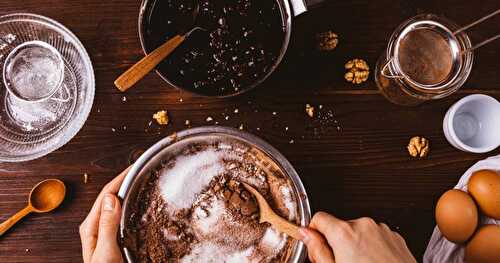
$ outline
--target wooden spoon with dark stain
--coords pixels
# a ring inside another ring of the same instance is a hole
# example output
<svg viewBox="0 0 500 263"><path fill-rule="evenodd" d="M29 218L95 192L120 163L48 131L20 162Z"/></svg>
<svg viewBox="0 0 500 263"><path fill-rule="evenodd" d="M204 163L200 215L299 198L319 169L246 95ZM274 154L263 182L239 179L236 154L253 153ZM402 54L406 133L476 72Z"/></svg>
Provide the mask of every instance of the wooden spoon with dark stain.
<svg viewBox="0 0 500 263"><path fill-rule="evenodd" d="M53 210L59 206L65 198L66 188L63 182L57 179L49 179L41 182L34 186L29 195L28 205L23 209L1 224L0 225L0 236L1 236L16 223L27 215L33 212L38 213L44 213L49 212Z"/></svg>
<svg viewBox="0 0 500 263"><path fill-rule="evenodd" d="M281 217L274 212L265 199L258 191L251 186L247 184L242 182L243 186L251 193L255 196L259 207L260 223L267 222L271 224L275 229L288 235L298 240L301 240L301 236L299 232L299 226L296 225Z"/></svg>

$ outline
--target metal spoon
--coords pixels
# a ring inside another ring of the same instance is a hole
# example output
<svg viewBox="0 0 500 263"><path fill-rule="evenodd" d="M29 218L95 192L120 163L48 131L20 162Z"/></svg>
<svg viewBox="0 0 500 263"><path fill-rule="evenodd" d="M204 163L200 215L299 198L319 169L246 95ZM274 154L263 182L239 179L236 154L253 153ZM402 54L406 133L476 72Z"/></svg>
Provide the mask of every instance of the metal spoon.
<svg viewBox="0 0 500 263"><path fill-rule="evenodd" d="M299 227L296 225L281 217L274 212L265 199L258 191L246 183L242 183L247 190L254 195L257 201L259 207L259 211L260 223L268 222L277 230L286 234L300 241L301 236L299 232Z"/></svg>
<svg viewBox="0 0 500 263"><path fill-rule="evenodd" d="M116 79L114 83L117 88L121 91L124 92L130 88L156 67L159 63L175 50L178 46L196 30L206 30L201 27L195 26L196 19L199 13L200 6L198 0L194 0L195 5L192 15L191 22L194 27L183 35L177 35L170 39L166 42L147 55L135 64Z"/></svg>
<svg viewBox="0 0 500 263"><path fill-rule="evenodd" d="M0 225L0 236L1 236L16 223L27 215L33 212L38 213L44 213L49 212L56 208L61 204L64 199L66 191L66 187L62 181L55 179L49 179L44 181L43 181L34 186L29 195L28 205L23 209L1 224Z"/></svg>

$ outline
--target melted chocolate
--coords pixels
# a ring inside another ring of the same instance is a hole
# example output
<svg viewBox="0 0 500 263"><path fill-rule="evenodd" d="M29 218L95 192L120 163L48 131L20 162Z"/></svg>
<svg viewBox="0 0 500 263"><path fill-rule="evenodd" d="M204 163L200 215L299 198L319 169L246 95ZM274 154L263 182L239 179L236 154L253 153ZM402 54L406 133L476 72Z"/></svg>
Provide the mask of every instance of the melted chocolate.
<svg viewBox="0 0 500 263"><path fill-rule="evenodd" d="M246 0L199 0L199 13L194 24L207 30L206 32L196 31L166 59L157 68L160 73L175 85L199 94L215 96L222 96L234 94L246 89L265 77L272 69L281 51L285 35L282 15L280 7L277 1ZM191 0L163 0L157 1L150 5L150 12L146 12L146 18L144 24L144 40L146 49L149 53L170 38L177 34L183 34L193 28L192 14L195 7L195 2Z"/></svg>

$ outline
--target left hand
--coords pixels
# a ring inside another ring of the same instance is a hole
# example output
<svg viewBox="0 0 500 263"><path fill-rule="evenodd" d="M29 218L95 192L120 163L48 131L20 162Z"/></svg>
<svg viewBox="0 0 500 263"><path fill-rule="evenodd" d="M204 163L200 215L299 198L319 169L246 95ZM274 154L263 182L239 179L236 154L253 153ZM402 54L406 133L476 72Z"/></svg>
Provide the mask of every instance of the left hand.
<svg viewBox="0 0 500 263"><path fill-rule="evenodd" d="M99 262L112 263L122 263L123 259L120 248L118 244L117 237L121 213L121 208L120 201L116 195L124 179L130 168L129 167L104 187L98 196L91 210L86 218L80 226L79 231L81 239L83 259L84 263L95 263Z"/></svg>

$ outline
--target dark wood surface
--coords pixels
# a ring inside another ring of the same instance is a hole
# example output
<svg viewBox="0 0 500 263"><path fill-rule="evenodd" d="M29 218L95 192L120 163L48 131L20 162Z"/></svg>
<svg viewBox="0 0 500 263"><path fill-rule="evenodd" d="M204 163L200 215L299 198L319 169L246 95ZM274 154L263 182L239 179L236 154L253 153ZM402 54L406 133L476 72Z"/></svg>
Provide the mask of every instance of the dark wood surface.
<svg viewBox="0 0 500 263"><path fill-rule="evenodd" d="M79 37L91 55L96 75L96 97L90 117L83 128L69 144L43 158L25 163L0 163L0 221L4 220L24 206L30 189L37 182L47 178L59 178L65 181L70 192L62 206L53 213L30 216L0 239L0 262L81 262L81 253L78 229L102 186L128 165L130 161L155 142L171 133L185 128L184 121L189 118L193 126L206 125L205 119L210 116L223 125L237 127L242 123L246 130L263 138L280 150L296 168L306 187L314 211L325 210L345 219L369 215L401 232L415 256L420 261L434 226L433 208L439 195L453 186L464 171L478 160L500 153L496 151L481 155L460 152L448 144L443 135L441 124L445 111L458 99L471 93L486 93L500 99L500 79L498 75L500 40L477 50L472 75L463 88L451 97L413 108L405 108L390 104L379 93L372 78L362 85L354 86L343 81L343 64L349 59L357 57L366 59L372 68L384 48L393 29L404 20L419 13L430 12L444 15L460 24L465 24L499 7L498 0L469 1L435 0L416 1L388 0L327 1L326 6L295 18L291 45L281 66L264 85L245 95L230 99L212 99L194 96L167 86L156 74L150 74L127 94L121 94L113 85L114 78L143 56L137 34L137 18L140 1L63 0L3 0L0 4L0 13L31 12L48 16L63 23ZM319 53L314 50L314 34L330 28L340 35L340 45L332 53ZM410 136L423 135L431 141L431 154L421 161L410 158L405 148ZM498 17L470 31L471 40L477 42L498 32L500 21ZM304 108L306 103L323 106L323 111L332 110L333 116L328 121L312 120L305 115ZM168 127L148 126L152 114L159 109L168 109L172 122ZM83 184L83 173L89 174L90 182ZM229 120L222 119L225 112L231 116ZM239 114L232 113L235 108L239 108Z"/></svg>

